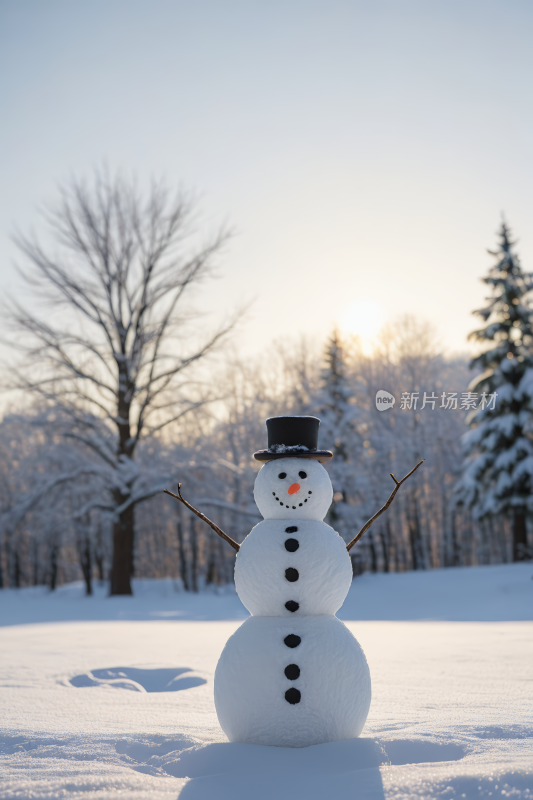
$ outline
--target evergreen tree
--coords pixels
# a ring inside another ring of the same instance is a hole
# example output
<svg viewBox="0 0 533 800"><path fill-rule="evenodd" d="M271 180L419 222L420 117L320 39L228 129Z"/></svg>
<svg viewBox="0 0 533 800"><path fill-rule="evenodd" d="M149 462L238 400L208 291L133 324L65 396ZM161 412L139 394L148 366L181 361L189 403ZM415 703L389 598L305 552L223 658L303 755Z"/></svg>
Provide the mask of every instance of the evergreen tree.
<svg viewBox="0 0 533 800"><path fill-rule="evenodd" d="M497 260L483 281L492 290L487 307L474 312L486 323L484 327L471 333L469 337L488 348L470 362L470 368L482 371L468 388L478 393L479 403L467 419L472 429L463 437L466 464L456 490L459 502L471 508L476 519L490 518L496 515L512 517L513 530L513 561L522 560L528 556L526 518L533 509L533 445L527 434L533 411L533 336L530 306L526 295L533 289L533 275L523 271L507 226L502 222L499 247L496 252L489 251Z"/></svg>
<svg viewBox="0 0 533 800"><path fill-rule="evenodd" d="M327 467L331 478L334 491L334 500L325 521L331 525L345 538L350 538L352 532L364 519L366 509L361 508L362 500L361 460L363 451L361 434L362 412L355 402L355 391L348 377L343 345L338 332L334 330L326 344L323 367L321 371L321 390L319 394L317 414L321 419L320 435L323 446L333 450L334 457Z"/></svg>

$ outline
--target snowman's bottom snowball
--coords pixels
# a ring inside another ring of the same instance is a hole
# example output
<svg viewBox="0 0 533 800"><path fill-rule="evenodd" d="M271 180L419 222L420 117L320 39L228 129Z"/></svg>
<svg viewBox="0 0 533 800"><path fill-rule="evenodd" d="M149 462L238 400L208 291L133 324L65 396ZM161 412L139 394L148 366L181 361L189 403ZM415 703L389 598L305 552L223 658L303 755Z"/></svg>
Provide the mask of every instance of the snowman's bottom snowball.
<svg viewBox="0 0 533 800"><path fill-rule="evenodd" d="M250 617L228 640L216 668L214 686L215 705L220 724L230 741L279 746L298 747L357 737L362 731L369 711L371 696L370 672L362 648L347 628L334 616L324 615L290 619L275 617ZM296 664L301 672L296 680L289 680L285 675L285 667ZM298 689L301 701L293 704L284 697L290 688ZM290 633L300 637L301 641L297 647L288 647L283 641Z"/></svg>

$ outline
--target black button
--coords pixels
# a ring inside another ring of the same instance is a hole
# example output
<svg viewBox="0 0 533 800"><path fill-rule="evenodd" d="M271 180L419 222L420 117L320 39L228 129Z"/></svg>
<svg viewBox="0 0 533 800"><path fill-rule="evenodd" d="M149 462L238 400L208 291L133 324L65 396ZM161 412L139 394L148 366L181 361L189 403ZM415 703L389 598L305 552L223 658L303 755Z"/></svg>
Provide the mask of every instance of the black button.
<svg viewBox="0 0 533 800"><path fill-rule="evenodd" d="M301 642L301 637L294 634L289 634L284 640L285 645L290 648L296 648Z"/></svg>
<svg viewBox="0 0 533 800"><path fill-rule="evenodd" d="M300 691L294 688L291 688L285 692L285 699L291 704L298 704L301 699L301 695Z"/></svg>
<svg viewBox="0 0 533 800"><path fill-rule="evenodd" d="M296 612L299 608L299 604L295 601L291 600L285 603L285 608L291 612Z"/></svg>
<svg viewBox="0 0 533 800"><path fill-rule="evenodd" d="M294 582L298 580L299 579L299 575L298 571L294 568L287 568L285 571L285 575L286 579L290 582Z"/></svg>
<svg viewBox="0 0 533 800"><path fill-rule="evenodd" d="M288 680L295 680L299 678L300 674L300 669L298 665L294 664L290 664L285 668L284 673Z"/></svg>
<svg viewBox="0 0 533 800"><path fill-rule="evenodd" d="M286 534L287 533L294 533L298 531L298 530L297 526L290 526L285 529Z"/></svg>
<svg viewBox="0 0 533 800"><path fill-rule="evenodd" d="M299 547L299 541L293 538L290 538L285 541L285 549L290 552L295 552Z"/></svg>

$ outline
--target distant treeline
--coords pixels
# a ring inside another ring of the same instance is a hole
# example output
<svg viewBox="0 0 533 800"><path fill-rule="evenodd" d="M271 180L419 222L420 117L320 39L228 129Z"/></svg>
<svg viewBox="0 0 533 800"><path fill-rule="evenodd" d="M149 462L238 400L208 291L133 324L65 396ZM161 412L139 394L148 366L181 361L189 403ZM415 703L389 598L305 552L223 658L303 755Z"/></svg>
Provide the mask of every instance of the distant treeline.
<svg viewBox="0 0 533 800"><path fill-rule="evenodd" d="M93 579L108 580L111 595L131 594L131 576L173 577L191 591L232 581L234 551L202 522L162 490L182 484L185 497L240 542L259 518L253 499L253 483L258 466L251 454L266 445L265 418L281 414L316 415L322 420L319 444L336 455L328 466L335 492L327 520L348 542L386 500L394 483L388 473L402 478L423 458L425 463L401 489L395 502L351 551L354 573L493 563L532 557L527 534L533 512L533 373L532 274L523 272L506 224L502 223L496 261L484 280L490 291L489 305L476 312L485 325L473 335L482 351L472 363L478 378L473 392L466 360L445 358L428 325L408 316L383 330L369 355L336 331L321 345L281 345L247 362L231 357L228 342L243 313L238 308L211 327L193 301L202 285L213 273L232 233L224 226L204 236L193 198L156 181L143 193L136 184L104 169L88 181L72 179L45 213L46 245L34 234L15 238L22 258L21 277L37 302L12 301L3 320L12 358L2 379L21 401L0 423L0 587L63 583L83 576L90 594ZM461 446L467 422L471 429Z"/></svg>
<svg viewBox="0 0 533 800"><path fill-rule="evenodd" d="M210 584L223 585L233 580L234 551L178 502L161 493L165 487L175 491L179 481L185 497L239 542L260 519L253 497L253 485L258 466L251 453L266 445L265 418L280 414L314 414L321 418L319 446L333 450L336 457L327 465L336 495L326 520L349 542L368 518L385 502L393 486L389 473L401 478L423 457L424 464L399 493L394 503L351 552L355 576L366 570L391 571L506 562L512 558L511 528L506 518L474 522L468 511L455 505L453 492L461 471L461 436L466 430L465 419L476 397L466 395L470 376L466 358L446 359L439 351L428 325L407 317L383 332L371 356L361 353L356 340L342 339L336 331L320 352L304 342L288 351L275 346L265 357L246 362L229 360L210 376L220 399L194 409L161 437L146 437L139 448L136 464L137 480L150 487L154 495L135 505L135 536L132 574L139 577L174 577L185 590L198 591ZM70 417L53 404L8 414L0 425L0 586L56 585L84 577L89 591L92 579L107 580L111 566L113 515L106 502L106 471L79 437L69 435ZM380 389L395 397L395 406L379 412L375 397Z"/></svg>

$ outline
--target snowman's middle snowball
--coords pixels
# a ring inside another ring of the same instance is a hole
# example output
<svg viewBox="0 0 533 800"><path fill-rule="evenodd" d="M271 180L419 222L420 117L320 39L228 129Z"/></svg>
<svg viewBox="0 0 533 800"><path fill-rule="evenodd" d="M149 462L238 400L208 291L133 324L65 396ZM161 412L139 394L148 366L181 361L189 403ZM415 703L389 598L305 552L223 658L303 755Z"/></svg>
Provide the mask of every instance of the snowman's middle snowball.
<svg viewBox="0 0 533 800"><path fill-rule="evenodd" d="M275 616L296 618L309 615L334 614L341 606L349 590L352 580L352 570L351 561L344 541L331 527L317 520L298 520L296 525L287 525L287 520L274 520L268 519L256 525L242 543L236 558L235 571L235 580L238 596L253 616ZM286 529L295 527L298 531L288 534ZM295 540L299 546L293 550Z"/></svg>

